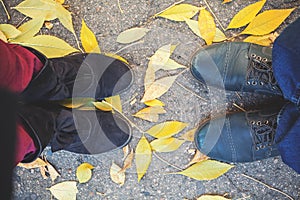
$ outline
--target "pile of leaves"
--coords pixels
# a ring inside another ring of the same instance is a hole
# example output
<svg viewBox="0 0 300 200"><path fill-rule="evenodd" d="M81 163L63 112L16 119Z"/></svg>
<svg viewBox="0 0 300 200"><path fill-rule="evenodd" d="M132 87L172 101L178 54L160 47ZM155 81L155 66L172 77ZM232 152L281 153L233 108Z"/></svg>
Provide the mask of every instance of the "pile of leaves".
<svg viewBox="0 0 300 200"><path fill-rule="evenodd" d="M0 24L0 39L6 42L31 47L41 52L48 58L59 57L78 52L97 53L102 53L128 63L126 59L118 55L107 52L101 52L98 42L94 34L82 19L80 38L77 38L73 25L71 12L65 9L69 6L64 5L64 0L25 0L14 8L30 19L18 27L8 24ZM262 0L247 6L237 13L230 22L226 29L219 22L208 3L200 7L190 4L176 3L156 14L153 18L163 18L185 24L190 28L193 33L205 41L206 45L227 41L235 41L238 36L245 35L244 42L251 42L266 46L270 46L278 34L274 32L283 21L290 15L294 8L288 9L267 10L260 12L267 0ZM103 111L119 113L141 132L141 136L134 150L127 146L123 149L124 153L123 166L112 163L110 170L112 181L123 186L125 182L126 170L131 167L134 159L137 173L137 180L140 181L145 175L156 152L170 152L175 151L185 142L193 142L195 133L197 129L193 127L181 134L189 126L187 123L174 120L160 123L153 126L148 130L144 131L138 127L123 114L121 96L113 96L99 102L91 98L77 99L67 99L60 103L69 108L87 110L99 109ZM161 47L150 57L144 80L144 93L140 103L144 104L144 108L132 115L137 118L153 123L158 122L160 115L166 114L165 105L159 98L169 90L179 75L185 71L187 67L170 58L177 45L169 44ZM233 166L228 164L212 160L197 151L185 169L174 173L190 177L197 180L210 180L218 177L230 170ZM60 38L50 35L40 35L39 32L42 27L52 29L54 19L58 20L74 36L77 43L76 49ZM57 199L76 199L77 187L77 181L65 181L48 188ZM144 38L151 29L140 27L134 27L120 33L116 41L121 44L129 44ZM19 166L30 168L39 168L46 179L46 171L54 181L60 174L46 160L38 159L33 163ZM79 183L85 183L91 179L93 166L88 163L84 163L77 168L76 175ZM156 79L156 72L161 71L178 70L182 70L177 74ZM198 199L226 199L222 196L208 197L204 195ZM242 31L229 37L227 31L239 30L244 27ZM232 1L224 0L224 4Z"/></svg>

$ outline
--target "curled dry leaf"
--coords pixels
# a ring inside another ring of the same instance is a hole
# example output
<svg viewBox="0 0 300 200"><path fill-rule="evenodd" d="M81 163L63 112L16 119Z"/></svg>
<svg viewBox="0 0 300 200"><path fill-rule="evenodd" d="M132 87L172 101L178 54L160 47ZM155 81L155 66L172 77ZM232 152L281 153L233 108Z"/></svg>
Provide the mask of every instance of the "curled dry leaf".
<svg viewBox="0 0 300 200"><path fill-rule="evenodd" d="M174 5L168 8L162 12L154 16L161 17L176 21L185 21L186 18L190 19L191 18L198 12L200 8L192 5L190 4L181 4L177 5Z"/></svg>
<svg viewBox="0 0 300 200"><path fill-rule="evenodd" d="M53 187L48 188L53 196L59 200L76 200L76 195L78 192L77 185L76 187L77 182L73 181L65 181L52 186Z"/></svg>
<svg viewBox="0 0 300 200"><path fill-rule="evenodd" d="M180 172L179 172L175 174L179 174L184 175L197 180L211 180L217 178L225 173L234 166L232 166L232 165L213 160L205 160L200 162L199 162Z"/></svg>
<svg viewBox="0 0 300 200"><path fill-rule="evenodd" d="M89 181L91 179L92 175L92 171L91 170L95 167L88 163L83 163L79 166L78 167L76 171L76 176L79 181L79 183L85 183Z"/></svg>
<svg viewBox="0 0 300 200"><path fill-rule="evenodd" d="M123 152L123 159L121 160L125 160L129 153L129 145L126 145L126 146L122 148Z"/></svg>
<svg viewBox="0 0 300 200"><path fill-rule="evenodd" d="M37 159L30 163L19 163L17 166L28 169L39 168L39 167L43 167L47 166L47 163L43 160L41 158L37 158Z"/></svg>
<svg viewBox="0 0 300 200"><path fill-rule="evenodd" d="M199 150L196 150L196 152L193 158L187 165L188 166L189 166L195 163L200 162L204 160L208 160L210 158L200 152Z"/></svg>
<svg viewBox="0 0 300 200"><path fill-rule="evenodd" d="M287 9L269 10L265 11L262 13L256 16L251 22L245 29L245 30L241 32L241 34L260 35L264 35L268 34L276 29L291 13L296 8L290 8L292 9Z"/></svg>
<svg viewBox="0 0 300 200"><path fill-rule="evenodd" d="M168 121L156 125L151 128L147 131L146 132L152 136L156 138L165 138L170 137L178 133L185 128L185 127L189 124L181 122L177 121Z"/></svg>
<svg viewBox="0 0 300 200"><path fill-rule="evenodd" d="M202 9L200 12L198 19L198 23L200 32L200 34L205 41L207 45L208 45L212 44L213 40L215 37L216 31L216 27L213 16L212 16L210 12L205 9Z"/></svg>
<svg viewBox="0 0 300 200"><path fill-rule="evenodd" d="M213 195L202 195L196 199L199 200L228 200L230 199L223 197L225 196Z"/></svg>
<svg viewBox="0 0 300 200"><path fill-rule="evenodd" d="M123 165L122 170L121 168L120 172L124 172L129 168L132 166L132 163L134 156L133 148L126 158Z"/></svg>
<svg viewBox="0 0 300 200"><path fill-rule="evenodd" d="M145 174L147 170L148 169L152 159L152 152L151 147L148 141L145 136L142 136L136 147L135 160L136 167L138 178L138 183Z"/></svg>
<svg viewBox="0 0 300 200"><path fill-rule="evenodd" d="M227 29L238 28L246 25L252 21L265 4L266 0L262 0L255 3L249 5L244 8L237 13L233 18L229 24L227 28Z"/></svg>
<svg viewBox="0 0 300 200"><path fill-rule="evenodd" d="M163 107L159 106L154 106L156 107L148 107L141 110L134 114L133 116L136 117L152 122L157 122L159 118L159 114L163 114L166 113L166 112Z"/></svg>
<svg viewBox="0 0 300 200"><path fill-rule="evenodd" d="M61 176L60 175L56 169L52 166L52 164L47 161L46 160L47 166L47 171L49 174L52 181L55 181L57 177Z"/></svg>
<svg viewBox="0 0 300 200"><path fill-rule="evenodd" d="M110 168L110 176L113 182L114 182L120 185L121 187L125 182L125 172L120 170L122 169L121 168L113 162L112 161L112 166Z"/></svg>
<svg viewBox="0 0 300 200"><path fill-rule="evenodd" d="M170 88L178 76L179 75L175 75L173 76L165 77L158 80L157 80L148 86L147 90L146 90L144 95L141 101L142 102L144 102L158 98L167 92Z"/></svg>
<svg viewBox="0 0 300 200"><path fill-rule="evenodd" d="M193 128L195 129L192 129L188 131L184 134L180 136L180 138L185 140L188 141L193 142L194 141L194 137L195 133L197 130L197 128Z"/></svg>
<svg viewBox="0 0 300 200"><path fill-rule="evenodd" d="M117 40L118 43L127 44L134 42L141 39L146 35L149 30L150 29L144 28L140 28L134 27L136 28L133 28L126 30L122 32L118 35Z"/></svg>
<svg viewBox="0 0 300 200"><path fill-rule="evenodd" d="M165 106L165 104L161 101L156 99L152 99L154 100L151 100L144 102L145 105L153 107L156 106Z"/></svg>
<svg viewBox="0 0 300 200"><path fill-rule="evenodd" d="M177 149L186 141L171 137L169 138L162 138L153 140L150 144L152 148L152 150L159 152L169 152L177 150Z"/></svg>
<svg viewBox="0 0 300 200"><path fill-rule="evenodd" d="M80 37L82 45L85 51L85 52L90 53L99 53L101 52L95 35L94 34L86 24L84 20L82 18L82 24L80 33Z"/></svg>

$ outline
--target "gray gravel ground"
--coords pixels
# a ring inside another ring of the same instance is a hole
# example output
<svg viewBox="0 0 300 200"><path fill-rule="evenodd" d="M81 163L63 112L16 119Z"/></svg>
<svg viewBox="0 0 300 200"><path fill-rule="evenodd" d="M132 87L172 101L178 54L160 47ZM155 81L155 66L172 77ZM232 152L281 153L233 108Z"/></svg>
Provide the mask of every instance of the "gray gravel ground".
<svg viewBox="0 0 300 200"><path fill-rule="evenodd" d="M121 187L110 180L109 171L112 160L121 166L122 150L94 156L79 155L64 151L54 153L47 147L43 153L62 175L54 183L70 180L76 180L75 173L77 167L83 162L88 162L95 166L92 179L87 183L78 185L79 192L77 199L176 199L194 199L202 194L220 194L235 199L264 199L268 200L275 199L289 199L284 195L241 175L246 174L260 181L289 195L295 199L300 199L300 176L282 162L280 156L252 163L238 164L226 174L214 180L208 181L197 181L181 175L169 175L165 173L177 171L174 168L154 157L148 172L138 184L134 166L128 170L125 184ZM135 97L139 101L144 91L143 80L149 57L161 46L170 43L179 45L172 56L176 61L187 66L194 52L204 45L204 41L193 34L185 23L180 23L160 18L150 18L156 13L173 4L176 0L120 0L120 5L124 12L120 13L117 0L92 0L88 1L72 0L65 3L70 5L69 9L73 14L75 30L79 33L82 17L96 35L103 52L116 52L128 60L136 76L134 84L130 90L121 96L124 106L124 113L135 123L145 131L154 124L130 116L144 106L140 103L130 105L129 99ZM188 129L195 126L211 112L217 112L224 105L220 100L217 90L208 92L206 88L195 80L187 70L177 80L169 92L160 98L166 105L167 114L161 117L159 122L170 120L177 120L190 123ZM14 189L13 198L17 200L37 200L54 199L46 188L54 184L48 179L44 181L38 169L27 170L16 166L14 173L13 180ZM226 27L233 16L245 6L256 1L233 0L230 4L223 5L220 0L210 0L209 3L216 16L220 19L222 25ZM145 27L150 29L143 42L129 46L118 44L115 40L119 33L129 28L138 26ZM166 161L180 167L184 167L192 157L188 150L195 149L194 143L186 143L175 152L158 154ZM271 97L241 94L242 98L237 98L237 95L228 93L226 106L231 110L233 102L245 107L267 102L271 104L275 100ZM54 26L52 30L42 29L40 33L55 35L65 40L76 48L76 44L73 35L63 28L59 21L54 21ZM267 9L299 7L300 0L281 0L273 1L269 0L263 9ZM279 33L299 16L300 9L297 8L287 20L278 29ZM9 23L16 25L20 23L24 16L14 10L9 9L12 19ZM141 135L138 130L133 129L134 137L130 144L134 148ZM198 6L205 5L204 1L188 0L184 2ZM4 1L8 7L16 6L21 0ZM3 10L0 7L0 23L7 23ZM192 93L207 99L210 95L210 101L206 102ZM185 90L181 85L190 90ZM179 72L174 70L174 74ZM162 76L166 74L158 74Z"/></svg>

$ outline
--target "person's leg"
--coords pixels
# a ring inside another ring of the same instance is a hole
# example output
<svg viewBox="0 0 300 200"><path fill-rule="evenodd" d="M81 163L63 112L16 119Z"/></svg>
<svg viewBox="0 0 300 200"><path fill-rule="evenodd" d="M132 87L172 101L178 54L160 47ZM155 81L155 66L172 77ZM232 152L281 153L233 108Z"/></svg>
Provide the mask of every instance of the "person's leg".
<svg viewBox="0 0 300 200"><path fill-rule="evenodd" d="M40 61L36 56L26 49L18 45L11 44L5 43L0 39L0 58L1 62L0 69L0 87L7 89L11 91L19 93L23 91L27 86L31 80L34 74L38 72L43 66L43 65ZM16 151L15 160L15 164L23 160L23 158L29 153L33 153L36 149L34 143L32 139L19 121L17 124Z"/></svg>
<svg viewBox="0 0 300 200"><path fill-rule="evenodd" d="M300 32L300 17L296 21L288 26L275 41L273 51L273 63L274 75L283 93L284 97L292 103L289 104L283 108L278 120L278 127L276 132L275 139L278 144L280 153L284 162L299 173L300 173L300 155L299 157L300 149L300 102L300 40L299 36Z"/></svg>

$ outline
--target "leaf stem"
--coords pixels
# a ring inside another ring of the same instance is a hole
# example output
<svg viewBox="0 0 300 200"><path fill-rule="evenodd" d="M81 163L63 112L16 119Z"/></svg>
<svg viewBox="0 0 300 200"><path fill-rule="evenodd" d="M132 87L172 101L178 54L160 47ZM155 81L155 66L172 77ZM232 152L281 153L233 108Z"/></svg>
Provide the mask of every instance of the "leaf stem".
<svg viewBox="0 0 300 200"><path fill-rule="evenodd" d="M294 200L292 197L285 193L266 184L252 177L245 174L240 174L243 176L256 182L261 184L270 189L280 193L292 200Z"/></svg>
<svg viewBox="0 0 300 200"><path fill-rule="evenodd" d="M118 6L119 9L121 13L125 13L124 12L121 7L120 2L120 0L117 0Z"/></svg>
<svg viewBox="0 0 300 200"><path fill-rule="evenodd" d="M5 12L9 21L11 18L9 14L7 9L6 8L5 4L4 4L3 0L0 0Z"/></svg>
<svg viewBox="0 0 300 200"><path fill-rule="evenodd" d="M215 15L210 6L207 2L208 1L204 0L205 3L208 8L216 20L217 22L220 26L222 29L224 33L226 30L221 23L217 16Z"/></svg>
<svg viewBox="0 0 300 200"><path fill-rule="evenodd" d="M178 170L182 171L184 169L181 169L181 168L174 165L165 160L156 154L156 152L152 152L153 156L154 155L160 160L166 164Z"/></svg>

